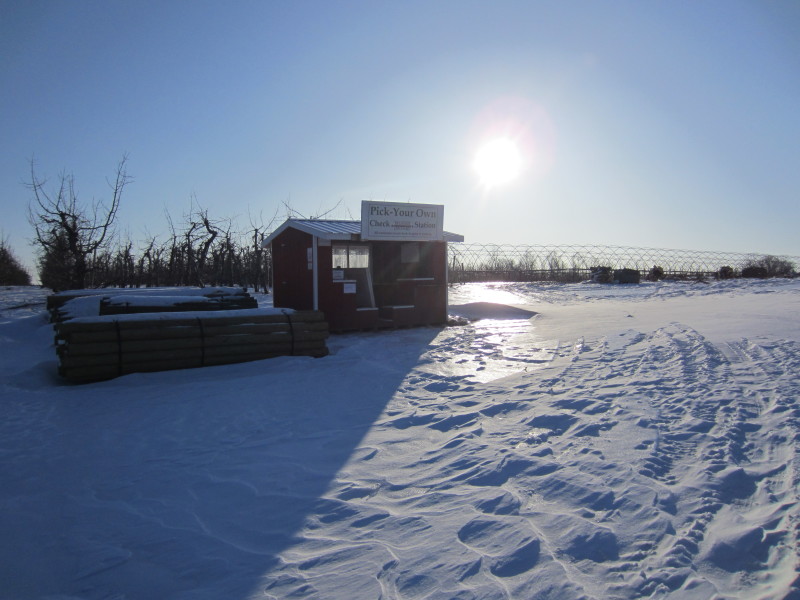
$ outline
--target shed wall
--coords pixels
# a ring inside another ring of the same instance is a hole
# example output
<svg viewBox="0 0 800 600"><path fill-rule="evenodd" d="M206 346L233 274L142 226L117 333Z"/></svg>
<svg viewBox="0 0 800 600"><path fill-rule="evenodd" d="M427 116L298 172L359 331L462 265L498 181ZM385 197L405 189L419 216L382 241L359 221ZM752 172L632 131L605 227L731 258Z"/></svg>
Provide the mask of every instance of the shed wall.
<svg viewBox="0 0 800 600"><path fill-rule="evenodd" d="M358 289L366 284L365 274L352 273L345 273L345 281L333 279L332 245L320 239L317 248L317 278L318 310L323 311L332 331L444 324L447 318L447 253L446 242L421 242L375 241L371 243L371 290L374 294L374 307L365 306L363 300L359 303ZM306 310L314 309L314 282L310 259L313 251L313 238L311 234L289 227L272 240L274 273L273 288L275 306Z"/></svg>
<svg viewBox="0 0 800 600"><path fill-rule="evenodd" d="M308 259L312 250L313 240L311 235L293 228L288 228L272 241L273 275L273 297L275 306L293 308L299 310L313 310L313 272Z"/></svg>

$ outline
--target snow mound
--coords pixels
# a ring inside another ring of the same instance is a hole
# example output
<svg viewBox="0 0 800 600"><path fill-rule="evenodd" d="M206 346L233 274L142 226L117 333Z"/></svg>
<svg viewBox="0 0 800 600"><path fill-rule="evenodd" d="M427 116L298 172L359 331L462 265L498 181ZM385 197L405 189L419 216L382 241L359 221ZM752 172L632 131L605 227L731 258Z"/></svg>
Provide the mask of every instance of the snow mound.
<svg viewBox="0 0 800 600"><path fill-rule="evenodd" d="M491 319L497 320L504 319L529 319L536 315L535 312L517 307L502 304L486 302L474 302L460 305L451 305L449 308L449 313L466 318L470 320Z"/></svg>

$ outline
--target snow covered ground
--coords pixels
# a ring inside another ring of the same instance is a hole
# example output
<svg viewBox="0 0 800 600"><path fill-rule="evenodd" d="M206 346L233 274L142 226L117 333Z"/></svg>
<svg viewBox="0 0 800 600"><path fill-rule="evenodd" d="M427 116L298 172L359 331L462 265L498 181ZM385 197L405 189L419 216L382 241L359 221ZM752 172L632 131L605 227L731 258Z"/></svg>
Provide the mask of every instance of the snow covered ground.
<svg viewBox="0 0 800 600"><path fill-rule="evenodd" d="M636 286L501 284L466 284L451 290L451 313L481 319L464 326L339 335L328 340L332 355L321 359L289 357L223 367L133 375L90 385L66 385L57 378L51 328L44 313L44 292L31 288L0 289L0 598L7 599L410 599L799 598L800 482L800 280L769 280L703 283L649 283Z"/></svg>

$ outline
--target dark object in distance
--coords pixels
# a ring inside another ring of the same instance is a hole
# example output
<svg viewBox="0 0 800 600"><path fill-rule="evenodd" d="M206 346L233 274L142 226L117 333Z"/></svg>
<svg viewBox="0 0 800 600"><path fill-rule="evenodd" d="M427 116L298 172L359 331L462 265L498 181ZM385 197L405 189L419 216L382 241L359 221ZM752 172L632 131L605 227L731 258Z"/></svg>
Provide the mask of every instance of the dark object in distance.
<svg viewBox="0 0 800 600"><path fill-rule="evenodd" d="M640 284L640 271L633 269L615 269L613 278L615 283L624 284Z"/></svg>
<svg viewBox="0 0 800 600"><path fill-rule="evenodd" d="M742 269L742 278L757 278L761 279L766 278L769 276L768 270L764 267L760 266L749 266Z"/></svg>
<svg viewBox="0 0 800 600"><path fill-rule="evenodd" d="M664 271L662 267L658 266L653 266L645 278L649 281L659 281L664 278Z"/></svg>
<svg viewBox="0 0 800 600"><path fill-rule="evenodd" d="M735 272L733 268L729 266L724 266L719 269L717 274L717 278L721 280L730 279L735 278Z"/></svg>

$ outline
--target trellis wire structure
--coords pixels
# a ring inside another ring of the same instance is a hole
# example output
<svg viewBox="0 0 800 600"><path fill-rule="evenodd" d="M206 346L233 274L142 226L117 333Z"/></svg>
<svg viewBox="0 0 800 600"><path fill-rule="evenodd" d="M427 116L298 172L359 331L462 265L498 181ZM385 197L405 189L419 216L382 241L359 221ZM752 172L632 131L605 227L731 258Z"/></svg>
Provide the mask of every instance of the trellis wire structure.
<svg viewBox="0 0 800 600"><path fill-rule="evenodd" d="M454 282L485 281L557 281L561 282L580 281L589 278L593 269L602 266L614 269L636 269L645 277L653 267L661 267L665 277L688 278L713 277L724 267L729 267L738 273L746 266L762 258L764 254L613 246L585 245L516 245L469 243L449 244L449 281ZM786 256L774 257L796 265L800 264L800 257Z"/></svg>

